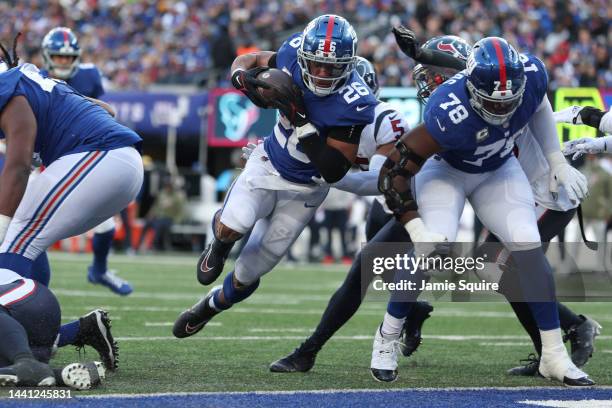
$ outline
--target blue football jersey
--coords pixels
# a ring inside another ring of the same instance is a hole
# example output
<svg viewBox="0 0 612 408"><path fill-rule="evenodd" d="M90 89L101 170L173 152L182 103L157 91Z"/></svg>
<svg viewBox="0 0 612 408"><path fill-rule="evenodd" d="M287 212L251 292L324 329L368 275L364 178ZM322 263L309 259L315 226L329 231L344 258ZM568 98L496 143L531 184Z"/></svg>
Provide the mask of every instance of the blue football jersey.
<svg viewBox="0 0 612 408"><path fill-rule="evenodd" d="M525 68L526 80L525 90L521 104L506 124L502 126L495 126L487 123L474 111L469 102L469 94L466 87L467 71L462 71L438 87L429 98L424 114L424 122L428 131L444 150L440 154L449 164L458 169L470 173L480 173L497 169L510 157L514 146L514 140L522 134L531 118L546 95L548 79L544 64L535 56L520 55Z"/></svg>
<svg viewBox="0 0 612 408"><path fill-rule="evenodd" d="M85 96L93 98L98 98L105 93L102 83L102 78L100 73L96 66L90 63L82 63L74 75L65 82L78 92ZM42 69L41 74L46 77L50 76L48 71Z"/></svg>
<svg viewBox="0 0 612 408"><path fill-rule="evenodd" d="M321 138L325 139L330 128L343 126L366 125L374 121L374 111L377 104L376 98L355 71L350 74L345 83L337 92L323 97L317 96L306 87L302 78L302 73L297 58L297 51L301 44L301 34L293 34L279 49L276 55L276 67L291 75L294 81L304 92L304 102L310 121L317 129ZM265 138L264 147L272 163L284 179L298 183L311 183L312 176L319 176L318 172L305 154L301 150L293 127L285 120L281 119L276 125L271 135Z"/></svg>
<svg viewBox="0 0 612 408"><path fill-rule="evenodd" d="M139 145L142 140L134 131L120 124L102 108L86 99L62 81L43 77L33 64L25 64L0 74L0 112L13 97L21 95L27 99L37 121L37 133L35 142L34 153L47 166L60 157L68 154L99 150L106 151L128 146ZM4 134L0 130L0 138L5 138Z"/></svg>

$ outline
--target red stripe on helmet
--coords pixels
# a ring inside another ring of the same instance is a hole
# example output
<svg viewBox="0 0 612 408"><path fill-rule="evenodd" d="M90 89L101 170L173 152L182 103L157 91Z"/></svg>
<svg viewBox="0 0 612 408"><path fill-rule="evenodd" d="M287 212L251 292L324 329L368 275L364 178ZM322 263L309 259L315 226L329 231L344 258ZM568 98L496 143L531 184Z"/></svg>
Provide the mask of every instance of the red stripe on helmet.
<svg viewBox="0 0 612 408"><path fill-rule="evenodd" d="M500 67L500 85L501 91L506 91L506 68L504 60L503 52L500 44L497 39L492 39L493 44Z"/></svg>
<svg viewBox="0 0 612 408"><path fill-rule="evenodd" d="M69 36L67 31L65 30L62 31L62 32L64 39L64 43L69 43Z"/></svg>
<svg viewBox="0 0 612 408"><path fill-rule="evenodd" d="M332 35L333 31L335 16L331 15L328 20L328 25L327 25L325 42L323 51L327 53L330 52L330 48Z"/></svg>

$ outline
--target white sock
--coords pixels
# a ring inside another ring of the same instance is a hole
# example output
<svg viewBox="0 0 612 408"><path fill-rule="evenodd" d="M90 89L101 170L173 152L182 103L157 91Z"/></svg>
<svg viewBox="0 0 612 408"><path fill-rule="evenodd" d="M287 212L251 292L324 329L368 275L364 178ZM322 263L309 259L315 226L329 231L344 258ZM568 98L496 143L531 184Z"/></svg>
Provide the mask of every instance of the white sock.
<svg viewBox="0 0 612 408"><path fill-rule="evenodd" d="M384 318L381 328L381 333L384 338L390 340L399 339L402 327L406 319L407 318L397 318L393 316L386 312Z"/></svg>
<svg viewBox="0 0 612 408"><path fill-rule="evenodd" d="M212 308L217 311L222 311L215 303L214 298L215 300L215 296L214 295L210 297L209 302L209 306ZM221 290L220 288L219 290Z"/></svg>
<svg viewBox="0 0 612 408"><path fill-rule="evenodd" d="M542 354L558 353L560 352L567 353L563 342L560 328L550 330L539 330L542 344Z"/></svg>

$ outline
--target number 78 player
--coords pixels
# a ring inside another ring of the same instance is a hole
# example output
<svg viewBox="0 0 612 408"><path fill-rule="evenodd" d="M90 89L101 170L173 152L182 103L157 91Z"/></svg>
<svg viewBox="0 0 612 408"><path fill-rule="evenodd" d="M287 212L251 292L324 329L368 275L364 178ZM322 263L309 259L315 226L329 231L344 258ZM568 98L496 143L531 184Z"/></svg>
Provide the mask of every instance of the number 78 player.
<svg viewBox="0 0 612 408"><path fill-rule="evenodd" d="M551 168L551 192L563 187L573 200L581 200L587 194L585 178L566 162L560 150L551 105L546 97L547 79L545 68L541 61L533 56L521 55L502 38L490 37L478 41L469 57L466 69L438 87L430 98L424 114L424 123L403 136L381 170L379 185L397 218L404 224L414 243L455 241L460 216L467 198L481 221L511 252L516 263L522 288L541 333L542 353L539 371L545 378L553 378L573 386L593 385L593 381L572 363L562 342L552 271L542 251L530 184L512 152L515 138L522 137L528 126L540 145ZM395 341L389 334L400 328L412 304L391 302L375 341ZM411 180L418 171L420 176L415 179L416 199L412 193Z"/></svg>

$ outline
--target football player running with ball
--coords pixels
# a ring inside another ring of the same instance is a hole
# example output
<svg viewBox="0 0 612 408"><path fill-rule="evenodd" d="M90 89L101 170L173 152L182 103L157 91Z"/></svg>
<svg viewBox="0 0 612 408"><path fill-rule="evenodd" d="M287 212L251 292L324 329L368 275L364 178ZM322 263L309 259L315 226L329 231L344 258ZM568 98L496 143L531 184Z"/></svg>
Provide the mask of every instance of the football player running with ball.
<svg viewBox="0 0 612 408"><path fill-rule="evenodd" d="M256 106L277 108L282 113L271 135L253 151L243 171L233 184L222 207L213 219L214 240L204 251L197 265L197 278L204 286L213 283L222 272L226 257L236 241L254 227L253 232L235 264L235 269L227 275L221 288L216 288L191 308L182 313L175 322L173 332L176 337L188 337L198 332L214 316L249 297L259 285L260 277L274 268L282 258L307 224L327 194L329 187L313 182L313 177L321 177L328 183L336 182L344 177L356 157L361 133L364 127L373 121L376 98L355 71L357 39L354 29L344 18L334 15L323 15L312 20L302 33L295 34L285 41L277 52L265 51L238 56L232 65L232 83L249 97ZM271 68L280 69L292 78L292 92L267 101L258 90L267 86L257 76Z"/></svg>
<svg viewBox="0 0 612 408"><path fill-rule="evenodd" d="M379 182L388 204L410 235L419 256L431 254L435 244L456 239L459 218L467 198L486 228L497 236L509 251L516 264L522 289L540 332L542 350L539 371L545 378L553 378L571 386L593 385L593 381L570 360L562 340L552 270L542 251L530 183L512 152L515 139L530 129L549 165L551 192L563 187L574 200L581 200L586 194L583 177L566 162L560 150L550 104L546 98L547 76L542 62L533 56L521 55L502 38L488 37L476 43L467 61L467 68L442 84L431 94L424 116L424 123L403 136L382 169ZM413 304L409 302L390 302L382 325L376 331L372 361L372 373L378 380L391 381L397 376L397 363L388 361L382 353L386 344L396 341ZM417 270L412 279L424 280L423 271ZM411 180L418 173L413 185L418 199L414 198Z"/></svg>

